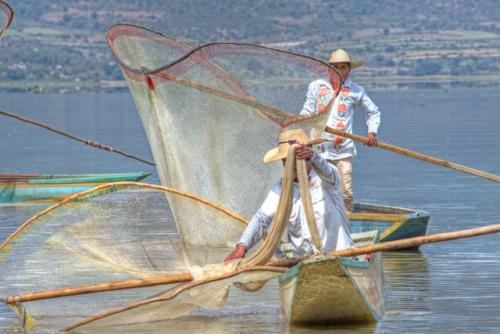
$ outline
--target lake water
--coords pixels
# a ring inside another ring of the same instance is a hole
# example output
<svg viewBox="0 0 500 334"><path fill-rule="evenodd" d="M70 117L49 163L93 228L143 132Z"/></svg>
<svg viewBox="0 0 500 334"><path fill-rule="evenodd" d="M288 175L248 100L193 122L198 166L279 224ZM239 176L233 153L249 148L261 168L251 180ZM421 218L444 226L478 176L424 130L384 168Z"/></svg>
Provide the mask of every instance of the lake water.
<svg viewBox="0 0 500 334"><path fill-rule="evenodd" d="M386 313L382 321L377 324L351 327L309 329L289 327L279 316L279 304L275 284L265 288L263 292L246 296L219 311L205 312L203 316L185 317L178 320L117 329L116 332L208 332L212 333L243 332L301 333L334 331L345 333L427 333L431 331L442 333L497 333L500 326L500 288L496 287L500 273L500 234L422 246L419 252L384 252ZM370 93L382 110L381 140L500 175L500 120L498 106L500 91L498 87L479 89L388 91ZM375 149L368 149L358 145L359 155L354 164L354 188L356 200L426 210L432 213L428 233L436 233L500 223L500 186L493 182ZM37 95L23 94L0 94L0 109L8 110L41 121L79 136L92 139L152 161L144 132L130 95L120 94ZM154 168L112 153L104 152L2 116L0 124L1 172L65 174L145 171L155 173ZM45 205L0 205L0 241L20 224ZM19 333L15 314L0 304L0 332ZM362 115L358 112L354 132L361 134L366 133ZM154 174L146 181L158 184L158 177ZM48 332L52 330L34 328L33 333ZM238 312L234 311L234 304L240 307Z"/></svg>

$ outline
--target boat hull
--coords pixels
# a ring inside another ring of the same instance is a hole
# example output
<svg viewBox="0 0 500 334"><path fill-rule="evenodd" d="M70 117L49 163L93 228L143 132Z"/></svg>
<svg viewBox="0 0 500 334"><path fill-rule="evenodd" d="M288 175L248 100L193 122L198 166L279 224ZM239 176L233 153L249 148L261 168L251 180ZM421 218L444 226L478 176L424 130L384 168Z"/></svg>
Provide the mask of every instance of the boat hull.
<svg viewBox="0 0 500 334"><path fill-rule="evenodd" d="M104 183L126 181L139 181L150 175L149 173L116 173L114 174L93 174L71 175L48 175L18 174L14 175L0 174L0 203L25 202L55 202L71 194L89 189Z"/></svg>
<svg viewBox="0 0 500 334"><path fill-rule="evenodd" d="M396 207L360 203L355 203L353 212L349 214L350 224L350 229L351 233L356 233L374 230L380 231L380 242L390 241L414 237L422 236L426 234L428 224L430 217L430 212Z"/></svg>
<svg viewBox="0 0 500 334"><path fill-rule="evenodd" d="M296 325L308 325L335 324L340 325L373 322L377 322L383 315L383 274L380 253L375 253L370 261L362 259L357 260L339 257L319 257L301 262L279 277L280 293L282 312L289 323Z"/></svg>

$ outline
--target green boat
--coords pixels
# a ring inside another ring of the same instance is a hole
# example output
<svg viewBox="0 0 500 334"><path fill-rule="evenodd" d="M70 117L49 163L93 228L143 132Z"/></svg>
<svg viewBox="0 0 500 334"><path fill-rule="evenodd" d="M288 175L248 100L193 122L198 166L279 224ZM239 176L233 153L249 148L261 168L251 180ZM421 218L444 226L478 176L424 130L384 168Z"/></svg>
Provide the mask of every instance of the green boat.
<svg viewBox="0 0 500 334"><path fill-rule="evenodd" d="M373 253L371 260L366 260L364 256L352 258L320 256L303 261L278 277L282 313L290 324L306 326L328 324L342 325L375 322L380 320L384 312L383 283L383 271L380 253ZM362 247L378 241L378 231L371 231L352 235L356 247Z"/></svg>
<svg viewBox="0 0 500 334"><path fill-rule="evenodd" d="M25 202L55 202L71 194L89 189L101 184L112 182L129 181L140 181L152 174L148 173L116 173L114 174L90 174L68 175L50 175L28 174L0 174L0 203Z"/></svg>
<svg viewBox="0 0 500 334"><path fill-rule="evenodd" d="M351 233L356 233L374 230L380 231L380 242L390 241L426 235L427 226L430 218L430 213L425 211L416 210L403 208L362 203L355 203L353 212L349 214L350 224L350 229Z"/></svg>

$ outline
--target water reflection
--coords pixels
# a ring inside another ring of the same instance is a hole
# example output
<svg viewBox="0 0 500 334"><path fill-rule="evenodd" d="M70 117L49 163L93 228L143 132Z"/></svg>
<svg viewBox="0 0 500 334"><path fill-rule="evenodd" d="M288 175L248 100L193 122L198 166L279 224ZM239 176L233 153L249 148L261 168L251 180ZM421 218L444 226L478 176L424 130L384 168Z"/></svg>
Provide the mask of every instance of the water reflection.
<svg viewBox="0 0 500 334"><path fill-rule="evenodd" d="M19 203L2 203L0 206L0 242L3 242L5 238L13 232L23 223L37 213L41 211L46 208L48 204Z"/></svg>
<svg viewBox="0 0 500 334"><path fill-rule="evenodd" d="M305 327L301 327L293 326L283 323L280 327L280 334L296 334L329 333L333 332L337 334L370 334L375 333L376 329L376 323L370 324L355 325L345 326L325 326Z"/></svg>
<svg viewBox="0 0 500 334"><path fill-rule="evenodd" d="M384 293L386 314L384 319L393 316L404 314L420 314L429 312L429 285L430 283L427 260L418 249L414 251L406 251L386 252L382 253L384 268Z"/></svg>

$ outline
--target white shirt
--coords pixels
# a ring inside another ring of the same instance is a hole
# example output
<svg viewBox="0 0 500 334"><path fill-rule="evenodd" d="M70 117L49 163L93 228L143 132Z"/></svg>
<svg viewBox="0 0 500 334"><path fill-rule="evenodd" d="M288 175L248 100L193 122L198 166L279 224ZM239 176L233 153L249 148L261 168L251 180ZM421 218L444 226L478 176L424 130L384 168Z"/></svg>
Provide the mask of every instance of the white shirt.
<svg viewBox="0 0 500 334"><path fill-rule="evenodd" d="M337 129L342 129L348 133L352 133L352 129L354 114L354 109L357 105L363 110L368 128L368 132L372 132L377 133L380 122L380 112L378 108L368 96L364 88L348 79L343 83L339 94L336 98L332 107L331 113L327 122L327 126ZM328 80L322 79L312 81L309 85L305 103L300 113L302 115L308 115L316 113L320 110L322 105L327 105L333 96L333 90ZM322 137L330 140L321 146L323 159L334 160L351 157L357 155L356 147L351 139L345 138L327 133L323 133Z"/></svg>
<svg viewBox="0 0 500 334"><path fill-rule="evenodd" d="M345 209L340 183L340 175L335 167L324 160L320 155L316 154L312 160L313 168L309 175L311 196L315 220L323 245L321 252L326 252L353 247L353 243L349 233L348 224L348 219ZM314 247L302 204L298 183L293 184L293 206L288 224L287 238L293 249L293 256L312 254ZM281 185L281 179L268 194L261 207L251 220L238 243L250 248L260 240L269 226L277 210Z"/></svg>

